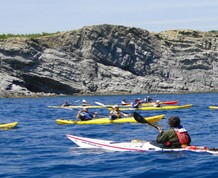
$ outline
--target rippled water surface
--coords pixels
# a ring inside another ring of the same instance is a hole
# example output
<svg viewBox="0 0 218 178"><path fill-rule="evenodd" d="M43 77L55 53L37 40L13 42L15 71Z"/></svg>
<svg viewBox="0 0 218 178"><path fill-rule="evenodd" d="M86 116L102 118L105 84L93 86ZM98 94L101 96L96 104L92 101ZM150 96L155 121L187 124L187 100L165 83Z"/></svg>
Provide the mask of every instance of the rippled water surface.
<svg viewBox="0 0 218 178"><path fill-rule="evenodd" d="M206 153L192 153L188 152L168 153L111 152L97 149L83 149L79 148L71 141L66 138L66 134L71 134L93 138L98 138L119 141L129 141L133 139L155 140L158 131L146 124L133 124L127 123L123 124L103 125L58 125L55 120L59 118L70 119L74 119L76 114L76 110L58 109L52 109L47 107L50 105L61 105L66 100L71 103L75 101L85 99L93 104L96 101L106 104L120 103L121 99L133 100L138 97L143 98L147 95L120 95L118 96L92 96L54 97L23 99L0 99L0 122L9 122L18 121L19 123L16 129L10 130L0 130L0 177L100 177L199 177L218 177L218 156L214 156ZM218 134L218 110L209 110L208 105L218 104L218 93L200 94L183 94L153 95L156 99L163 100L179 100L178 105L189 104L194 104L191 108L187 109L163 111L144 111L139 113L145 116L150 116L154 115L165 114L166 118L160 121L159 125L167 130L167 118L173 115L177 115L181 118L183 126L188 130L192 138L192 144L218 148L217 136ZM105 116L110 112L105 108L93 110Z"/></svg>

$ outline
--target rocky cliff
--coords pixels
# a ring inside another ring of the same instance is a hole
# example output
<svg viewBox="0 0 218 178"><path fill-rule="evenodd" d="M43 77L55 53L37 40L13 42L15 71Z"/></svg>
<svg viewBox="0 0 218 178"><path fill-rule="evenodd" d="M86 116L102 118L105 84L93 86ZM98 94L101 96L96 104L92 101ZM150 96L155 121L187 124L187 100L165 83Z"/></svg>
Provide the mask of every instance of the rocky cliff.
<svg viewBox="0 0 218 178"><path fill-rule="evenodd" d="M202 32L190 30L178 30L166 31L159 33L151 33L142 29L131 27L108 25L100 25L96 26L88 26L78 30L68 31L44 37L36 38L10 38L0 41L0 97L18 97L37 96L59 94L73 95L80 94L91 94L95 95L104 94L157 93L205 92L218 91L218 32Z"/></svg>

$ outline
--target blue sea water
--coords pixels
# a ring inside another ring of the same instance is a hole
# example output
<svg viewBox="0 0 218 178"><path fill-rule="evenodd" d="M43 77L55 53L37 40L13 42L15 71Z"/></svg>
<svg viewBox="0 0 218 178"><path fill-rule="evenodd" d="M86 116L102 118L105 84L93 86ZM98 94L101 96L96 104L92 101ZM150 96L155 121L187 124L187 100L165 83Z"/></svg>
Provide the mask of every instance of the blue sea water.
<svg viewBox="0 0 218 178"><path fill-rule="evenodd" d="M213 177L218 177L218 156L211 155L206 153L182 152L171 153L143 152L145 153L131 152L115 152L96 149L83 149L79 148L71 141L67 139L66 134L119 141L129 141L134 139L149 140L155 140L157 134L157 130L146 124L134 124L127 123L123 124L103 125L58 125L55 120L59 118L70 119L74 119L76 114L76 110L58 109L52 109L47 107L51 105L61 105L66 100L71 103L75 101L85 99L92 104L96 101L106 104L110 104L119 103L124 98L130 101L136 98L143 98L147 95L118 95L114 96L87 96L55 97L12 99L6 98L0 100L0 122L9 122L18 121L19 123L16 129L10 130L0 130L0 177L52 177L56 178L81 177L85 178L104 177L129 177L133 178L144 177L168 177L172 178L177 177L196 177L200 178ZM217 138L218 132L218 110L209 110L208 105L218 104L218 93L197 93L195 94L167 94L149 95L160 100L179 100L178 105L189 104L193 104L192 108L186 109L163 111L141 111L140 114L144 116L149 116L161 114L166 114L165 119L159 121L159 126L167 130L167 118L173 115L177 115L181 118L182 124L189 132L192 138L192 144L218 148ZM100 109L92 109L92 111L96 111L105 116L110 112L105 108Z"/></svg>

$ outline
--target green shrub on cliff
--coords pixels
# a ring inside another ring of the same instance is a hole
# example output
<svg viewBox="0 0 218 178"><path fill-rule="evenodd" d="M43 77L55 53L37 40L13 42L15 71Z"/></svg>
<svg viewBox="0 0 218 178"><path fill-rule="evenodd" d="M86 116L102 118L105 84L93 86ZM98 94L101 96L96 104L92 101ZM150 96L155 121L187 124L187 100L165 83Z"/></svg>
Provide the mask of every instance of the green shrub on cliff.
<svg viewBox="0 0 218 178"><path fill-rule="evenodd" d="M6 39L16 37L22 37L31 38L35 38L45 36L49 36L59 33L59 32L54 33L50 33L42 32L43 33L29 34L9 34L11 33L7 34L0 34L0 39Z"/></svg>

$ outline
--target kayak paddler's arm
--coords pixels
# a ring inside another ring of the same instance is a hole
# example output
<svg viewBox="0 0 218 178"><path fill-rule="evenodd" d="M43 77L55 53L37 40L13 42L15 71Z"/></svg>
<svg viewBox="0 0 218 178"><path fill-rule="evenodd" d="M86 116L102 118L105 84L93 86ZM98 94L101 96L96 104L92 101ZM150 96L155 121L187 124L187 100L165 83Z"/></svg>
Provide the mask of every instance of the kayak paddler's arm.
<svg viewBox="0 0 218 178"><path fill-rule="evenodd" d="M95 117L99 114L97 112L94 112L94 117Z"/></svg>
<svg viewBox="0 0 218 178"><path fill-rule="evenodd" d="M159 133L163 133L163 129L159 127L158 128Z"/></svg>
<svg viewBox="0 0 218 178"><path fill-rule="evenodd" d="M80 116L81 110L78 110L76 117L76 118L80 118Z"/></svg>
<svg viewBox="0 0 218 178"><path fill-rule="evenodd" d="M132 114L124 113L125 112L120 112L122 116L127 117L134 116Z"/></svg>
<svg viewBox="0 0 218 178"><path fill-rule="evenodd" d="M163 144L168 141L168 134L167 133L162 131L163 132L161 132L157 135L156 142L158 143L162 143Z"/></svg>

